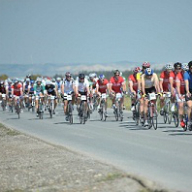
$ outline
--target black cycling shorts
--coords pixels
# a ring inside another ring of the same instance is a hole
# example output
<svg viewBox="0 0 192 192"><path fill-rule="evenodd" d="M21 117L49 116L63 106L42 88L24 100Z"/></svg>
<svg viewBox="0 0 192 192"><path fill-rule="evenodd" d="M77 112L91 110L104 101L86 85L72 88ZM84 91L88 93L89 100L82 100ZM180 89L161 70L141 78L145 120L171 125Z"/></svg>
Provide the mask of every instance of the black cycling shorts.
<svg viewBox="0 0 192 192"><path fill-rule="evenodd" d="M156 93L156 90L154 86L150 88L145 88L145 93L147 94L152 93Z"/></svg>

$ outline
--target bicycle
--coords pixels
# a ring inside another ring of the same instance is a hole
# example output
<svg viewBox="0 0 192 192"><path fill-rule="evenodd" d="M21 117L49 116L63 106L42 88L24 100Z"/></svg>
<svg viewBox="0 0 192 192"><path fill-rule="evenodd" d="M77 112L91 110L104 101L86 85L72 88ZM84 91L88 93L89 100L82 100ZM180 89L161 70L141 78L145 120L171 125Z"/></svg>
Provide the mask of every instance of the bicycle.
<svg viewBox="0 0 192 192"><path fill-rule="evenodd" d="M132 112L133 114L133 119L136 123L136 125L139 125L140 117L140 99L135 97L137 96L133 93L131 93L130 96L131 98L136 99L134 105L134 111Z"/></svg>
<svg viewBox="0 0 192 192"><path fill-rule="evenodd" d="M163 96L165 99L164 103L165 103L163 110L164 123L165 123L169 122L167 123L171 124L172 120L171 104L171 93L169 92L167 92L163 94Z"/></svg>
<svg viewBox="0 0 192 192"><path fill-rule="evenodd" d="M31 108L33 113L35 109L35 96L33 95L29 95L29 96L31 99L31 103L29 103L28 110L29 112Z"/></svg>
<svg viewBox="0 0 192 192"><path fill-rule="evenodd" d="M156 104L155 102L157 98L155 97L159 94L151 93L149 93L147 96L148 101L149 99L148 106L148 125L149 123L148 129L151 129L152 127L153 126L156 131L157 128L157 115L158 117Z"/></svg>
<svg viewBox="0 0 192 192"><path fill-rule="evenodd" d="M6 100L6 94L2 94L2 99L1 106L3 110L4 111L5 111L7 103Z"/></svg>
<svg viewBox="0 0 192 192"><path fill-rule="evenodd" d="M56 98L56 96L51 95L49 96L48 97L48 109L50 116L50 118L52 118L54 109L54 102Z"/></svg>
<svg viewBox="0 0 192 192"><path fill-rule="evenodd" d="M115 98L115 105L114 109L115 119L117 122L120 118L120 121L123 121L123 110L121 106L121 101L122 97L123 97L121 93L116 93Z"/></svg>
<svg viewBox="0 0 192 192"><path fill-rule="evenodd" d="M39 119L43 119L43 113L44 113L43 109L43 105L42 98L44 98L44 96L36 96L36 100L38 100L38 107L37 111Z"/></svg>
<svg viewBox="0 0 192 192"><path fill-rule="evenodd" d="M88 100L87 96L83 95L82 94L80 98L81 100L79 110L80 124L85 124L85 122L87 121L88 115L87 117L88 113L88 109L87 98Z"/></svg>
<svg viewBox="0 0 192 192"><path fill-rule="evenodd" d="M69 121L70 124L73 124L73 107L72 100L72 96L73 95L64 93L64 99L67 100L67 114Z"/></svg>
<svg viewBox="0 0 192 192"><path fill-rule="evenodd" d="M104 112L106 105L107 94L106 93L102 93L101 96L100 108L98 112L100 114L100 118L101 122L102 120L106 121L107 117L106 112Z"/></svg>
<svg viewBox="0 0 192 192"><path fill-rule="evenodd" d="M20 119L21 107L21 96L15 96L16 103L15 104L15 110L18 116L18 119Z"/></svg>
<svg viewBox="0 0 192 192"><path fill-rule="evenodd" d="M176 111L172 112L172 116L174 121L175 127L178 127L179 125L179 118L178 109L178 105L176 101L175 106L175 110Z"/></svg>

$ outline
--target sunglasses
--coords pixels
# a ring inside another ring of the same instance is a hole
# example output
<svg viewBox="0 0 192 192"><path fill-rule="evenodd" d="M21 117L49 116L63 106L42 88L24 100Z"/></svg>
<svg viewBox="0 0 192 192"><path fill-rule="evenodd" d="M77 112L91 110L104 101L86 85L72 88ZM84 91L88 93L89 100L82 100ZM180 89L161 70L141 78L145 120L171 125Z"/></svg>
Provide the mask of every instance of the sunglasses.
<svg viewBox="0 0 192 192"><path fill-rule="evenodd" d="M176 70L181 70L181 68L176 68Z"/></svg>
<svg viewBox="0 0 192 192"><path fill-rule="evenodd" d="M66 76L68 78L72 76Z"/></svg>

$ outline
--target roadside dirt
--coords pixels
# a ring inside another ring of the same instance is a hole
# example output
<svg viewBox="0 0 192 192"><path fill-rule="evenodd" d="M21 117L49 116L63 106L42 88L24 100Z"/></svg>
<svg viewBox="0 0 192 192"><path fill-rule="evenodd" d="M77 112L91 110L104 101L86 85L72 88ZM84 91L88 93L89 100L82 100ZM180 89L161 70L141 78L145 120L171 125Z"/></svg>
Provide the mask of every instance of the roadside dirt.
<svg viewBox="0 0 192 192"><path fill-rule="evenodd" d="M166 191L150 184L150 187L142 180L126 174L116 168L97 161L91 158L71 151L63 147L55 146L7 128L0 123L0 191L5 192L21 192L25 191L44 192L55 192L59 191L68 192L127 192L153 192L151 191L162 192Z"/></svg>

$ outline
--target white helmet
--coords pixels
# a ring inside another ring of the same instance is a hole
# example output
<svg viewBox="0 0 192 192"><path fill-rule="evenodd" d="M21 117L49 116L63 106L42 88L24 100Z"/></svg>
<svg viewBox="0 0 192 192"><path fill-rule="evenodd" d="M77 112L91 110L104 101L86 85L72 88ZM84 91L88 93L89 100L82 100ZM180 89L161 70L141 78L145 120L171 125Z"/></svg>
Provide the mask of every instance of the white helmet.
<svg viewBox="0 0 192 192"><path fill-rule="evenodd" d="M61 81L61 77L57 77L57 81Z"/></svg>
<svg viewBox="0 0 192 192"><path fill-rule="evenodd" d="M97 77L96 73L90 73L89 76L89 78L93 78Z"/></svg>
<svg viewBox="0 0 192 192"><path fill-rule="evenodd" d="M168 63L165 65L165 69L168 70L173 70L173 65L174 64Z"/></svg>
<svg viewBox="0 0 192 192"><path fill-rule="evenodd" d="M185 71L189 70L189 68L188 63L182 63L182 69Z"/></svg>

